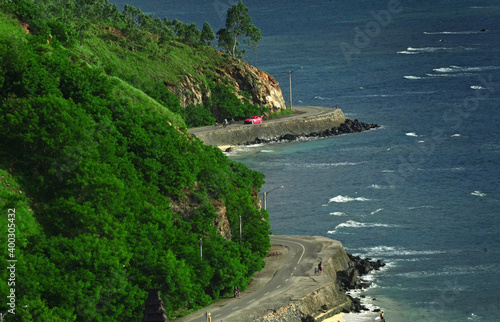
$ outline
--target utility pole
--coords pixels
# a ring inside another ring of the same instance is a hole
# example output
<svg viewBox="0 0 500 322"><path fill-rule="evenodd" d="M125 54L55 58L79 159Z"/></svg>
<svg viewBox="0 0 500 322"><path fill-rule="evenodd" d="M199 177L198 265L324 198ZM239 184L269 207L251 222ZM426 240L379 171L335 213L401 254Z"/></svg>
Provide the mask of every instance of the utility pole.
<svg viewBox="0 0 500 322"><path fill-rule="evenodd" d="M202 261L203 251L203 242L202 244L203 238L201 238L199 239L200 247L200 257Z"/></svg>
<svg viewBox="0 0 500 322"><path fill-rule="evenodd" d="M292 110L292 80L292 73L297 70L304 68L302 67L289 71L289 94L290 110Z"/></svg>
<svg viewBox="0 0 500 322"><path fill-rule="evenodd" d="M285 186L280 186L278 187L277 187L269 191L263 193L264 205L264 210L267 210L267 194L273 191L284 187Z"/></svg>

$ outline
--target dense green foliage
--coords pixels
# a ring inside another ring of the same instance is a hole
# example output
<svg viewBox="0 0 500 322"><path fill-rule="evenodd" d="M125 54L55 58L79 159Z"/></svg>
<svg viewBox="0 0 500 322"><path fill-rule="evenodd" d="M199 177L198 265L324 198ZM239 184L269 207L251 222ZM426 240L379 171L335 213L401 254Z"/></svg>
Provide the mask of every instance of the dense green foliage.
<svg viewBox="0 0 500 322"><path fill-rule="evenodd" d="M189 42L189 31L171 30L163 23L132 8L120 13L108 1L46 1L36 6L29 0L14 1L1 0L0 19L0 244L7 245L7 209L15 209L16 241L14 255L17 260L15 274L16 314L8 317L13 321L140 321L147 295L145 288L159 287L168 314L205 305L229 292L236 285L244 288L254 273L263 267L263 259L269 247L268 214L257 206L257 193L263 182L262 175L228 159L218 149L205 145L187 133L179 100L151 77L147 70L135 77L133 63L148 56L154 46L166 56L183 47L186 53L194 49L185 44L161 47L161 42L170 37L183 37ZM99 37L102 31L97 21L115 23L116 18L137 49L128 53L132 59L119 63L117 58L124 43ZM9 294L8 271L0 272L0 295ZM157 42L143 42L144 34L161 35ZM18 21L30 23L30 34L26 34L18 25ZM7 248L1 247L1 261L6 264ZM241 244L238 237L240 215L243 224ZM0 313L10 309L4 300L0 305ZM200 258L199 239L203 241L203 258ZM92 50L92 44L99 44L101 50Z"/></svg>

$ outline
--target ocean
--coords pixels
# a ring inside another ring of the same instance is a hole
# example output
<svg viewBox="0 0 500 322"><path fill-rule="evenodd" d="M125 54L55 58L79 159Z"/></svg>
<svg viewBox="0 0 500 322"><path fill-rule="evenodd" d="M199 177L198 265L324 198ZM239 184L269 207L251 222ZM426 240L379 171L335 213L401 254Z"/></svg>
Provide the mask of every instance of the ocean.
<svg viewBox="0 0 500 322"><path fill-rule="evenodd" d="M273 75L280 83L287 104L289 100L289 70L292 74L293 105L313 105L342 108L347 117L381 125L379 129L336 137L243 147L230 153L229 157L265 174L266 182L261 192L270 191L267 200L273 234L321 235L341 241L349 253L381 260L387 264L383 269L365 277L373 282L370 288L357 293L368 307L384 309L387 321L500 321L500 2L491 0L336 1L332 0L304 1L245 0L254 24L261 29L263 39L258 44L256 61L253 49L249 48L245 59ZM207 20L215 31L224 26L225 10L236 1L168 1L144 0L127 2L162 18L198 24L199 28ZM359 314L344 314L345 321L373 321L378 319L378 313L367 312ZM113 1L122 7L125 1Z"/></svg>

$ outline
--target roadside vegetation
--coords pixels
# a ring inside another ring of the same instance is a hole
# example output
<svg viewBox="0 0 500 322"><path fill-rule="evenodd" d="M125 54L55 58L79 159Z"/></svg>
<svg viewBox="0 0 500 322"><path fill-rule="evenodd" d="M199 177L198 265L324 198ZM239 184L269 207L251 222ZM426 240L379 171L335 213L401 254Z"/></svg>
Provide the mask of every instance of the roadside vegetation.
<svg viewBox="0 0 500 322"><path fill-rule="evenodd" d="M15 290L16 314L8 317L11 321L136 321L142 318L148 288L159 288L168 316L200 308L230 293L236 284L243 290L255 272L261 269L270 246L268 213L259 207L257 194L263 183L263 175L230 160L217 148L206 146L187 132L187 126L215 120L214 116L259 114L264 109L241 101L216 75L227 59L208 44L214 40L206 25L201 32L194 26L175 21L162 21L129 6L122 12L106 0L83 1L51 0L41 2L0 0L0 244L6 246L8 227L15 227L15 248L2 247L0 254L3 264L10 258L17 259L14 284L3 283L13 277L8 270L0 270L0 294L7 295ZM192 76L214 91L202 108L182 107L178 98L167 89L182 80L183 75ZM11 309L5 300L1 302L0 313ZM8 217L9 209L15 209L15 218ZM239 238L240 217L242 224L242 242Z"/></svg>

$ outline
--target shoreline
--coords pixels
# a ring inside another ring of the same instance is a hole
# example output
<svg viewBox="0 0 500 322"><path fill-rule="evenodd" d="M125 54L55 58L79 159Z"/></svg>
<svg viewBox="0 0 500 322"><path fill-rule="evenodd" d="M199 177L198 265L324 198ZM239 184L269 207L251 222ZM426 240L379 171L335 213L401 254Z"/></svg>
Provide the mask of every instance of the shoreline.
<svg viewBox="0 0 500 322"><path fill-rule="evenodd" d="M234 124L224 128L220 127L208 126L188 129L190 134L195 136L205 144L220 147L228 147L284 141L293 141L303 137L327 137L337 135L360 132L379 127L377 124L364 123L359 121L346 118L341 109L335 108L312 106L305 106L295 108L303 112L295 115L278 119L267 120L262 123L252 125L242 124Z"/></svg>

